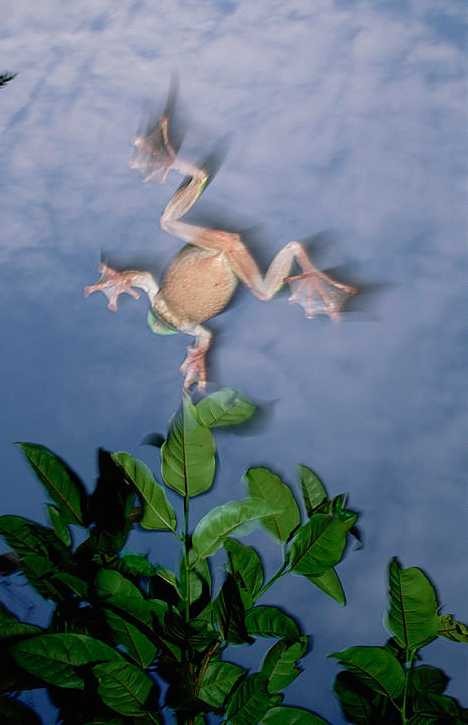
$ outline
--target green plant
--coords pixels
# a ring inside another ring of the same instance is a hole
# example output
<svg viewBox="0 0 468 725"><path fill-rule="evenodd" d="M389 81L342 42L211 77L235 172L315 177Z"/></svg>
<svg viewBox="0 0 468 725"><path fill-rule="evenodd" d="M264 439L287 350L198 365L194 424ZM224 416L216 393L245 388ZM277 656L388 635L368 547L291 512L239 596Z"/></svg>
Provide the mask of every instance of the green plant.
<svg viewBox="0 0 468 725"><path fill-rule="evenodd" d="M389 564L389 606L386 618L386 626L392 636L384 646L357 646L332 654L346 669L337 675L334 688L339 699L344 716L351 722L361 724L409 723L413 725L452 724L468 722L468 710L461 707L456 699L444 693L450 679L443 671L433 666L420 664L420 650L439 636L458 642L468 642L468 626L458 621L450 614L440 615L437 593L429 578L420 568L413 567L404 569L395 557Z"/></svg>
<svg viewBox="0 0 468 725"><path fill-rule="evenodd" d="M214 481L216 462L213 428L242 424L254 414L254 405L235 392L226 388L202 399L196 406L186 394L160 449L162 486L145 463L124 452L98 452L99 478L91 495L66 463L44 446L28 443L18 444L52 501L47 505L50 527L13 515L0 516L0 533L12 550L0 559L0 569L8 576L20 571L36 591L54 606L46 629L22 622L3 606L0 610L2 648L0 652L0 713L5 721L38 722L35 714L13 698L14 693L45 686L64 723L162 723L172 709L178 723L203 724L207 713L216 713L235 725L280 724L310 725L326 721L305 709L282 706L282 691L301 673L299 662L308 650L308 638L294 616L275 606L258 603L278 578L292 573L307 578L314 586L343 605L346 598L335 567L343 559L350 534L358 536L357 513L348 509L345 494L330 499L322 482L308 466L298 467L304 513L291 488L267 467L250 468L245 475L247 496L215 507L191 529L190 500L210 490ZM172 571L140 554L122 553L132 527L169 534L180 549L180 570ZM256 549L232 537L244 535L257 522L283 549L283 563L271 579L265 580L262 559ZM250 645L258 636L275 640L256 673L222 658L227 645ZM225 554L224 582L214 592L210 560L221 549ZM167 495L166 487L179 494L183 511L178 514ZM81 543L73 545L78 533Z"/></svg>
<svg viewBox="0 0 468 725"><path fill-rule="evenodd" d="M244 423L254 414L254 405L234 391L224 388L195 404L186 395L165 439L159 435L147 441L160 447L163 488L146 464L125 452L98 451L98 480L91 495L69 466L44 446L28 443L18 444L51 499L47 506L50 527L13 515L0 516L0 534L12 550L0 557L0 574L9 577L20 571L41 596L53 604L47 628L24 622L0 604L0 715L3 722L38 723L41 719L15 697L24 690L46 687L63 724L163 723L172 710L178 723L202 725L208 713L215 713L234 725L315 725L326 721L306 709L282 705L282 691L302 672L299 663L308 650L308 638L295 618L280 607L258 603L278 578L291 574L302 576L338 603L345 604L345 595L335 567L343 558L350 535L360 540L356 513L348 508L345 494L330 499L322 481L307 465L298 467L304 513L292 489L267 467L248 468L244 478L248 496L215 507L190 529L190 499L212 489L216 467L216 448L212 429ZM418 725L468 722L468 711L445 692L449 679L441 669L421 663L420 649L439 636L468 643L468 627L450 614L440 614L436 589L421 568L403 569L396 558L389 566L389 606L385 624L392 635L384 646L357 646L332 654L345 669L337 675L334 688L347 721L360 725L394 723ZM180 551L180 570L172 571L142 555L122 551L133 527L169 534ZM257 523L282 546L283 563L268 581L257 549L238 540ZM222 657L228 645L249 645L259 637L275 640L255 673ZM219 551L225 551L224 579L220 587L214 588L210 560ZM180 496L182 515L177 515L165 488Z"/></svg>

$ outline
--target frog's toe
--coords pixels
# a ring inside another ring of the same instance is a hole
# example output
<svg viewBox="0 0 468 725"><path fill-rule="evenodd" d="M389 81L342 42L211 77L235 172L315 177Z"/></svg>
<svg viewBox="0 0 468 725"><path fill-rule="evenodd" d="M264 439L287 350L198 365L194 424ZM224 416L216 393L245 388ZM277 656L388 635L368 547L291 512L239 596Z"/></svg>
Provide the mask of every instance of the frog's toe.
<svg viewBox="0 0 468 725"><path fill-rule="evenodd" d="M312 318L319 314L324 314L335 320L338 319L349 297L358 293L356 288L337 282L327 275L317 270L313 270L299 275L287 277L285 281L290 285L291 293L288 302L298 304L303 308L307 318Z"/></svg>

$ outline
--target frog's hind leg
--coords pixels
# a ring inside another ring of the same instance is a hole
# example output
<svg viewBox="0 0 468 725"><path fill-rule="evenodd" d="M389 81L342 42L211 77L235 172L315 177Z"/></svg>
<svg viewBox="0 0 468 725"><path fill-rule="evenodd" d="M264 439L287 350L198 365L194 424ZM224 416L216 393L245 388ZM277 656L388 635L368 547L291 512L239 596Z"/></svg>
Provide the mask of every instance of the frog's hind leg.
<svg viewBox="0 0 468 725"><path fill-rule="evenodd" d="M251 291L256 297L264 301L270 300L287 282L291 289L290 302L299 304L304 310L307 317L311 318L319 314L325 314L334 319L339 318L340 313L349 297L358 293L357 289L336 280L316 268L310 260L303 246L298 241L291 241L280 250L272 261L265 275L261 273L254 259L238 234L190 225L176 219L171 219L165 228L170 228L173 233L191 244L205 249L222 251L226 256L234 273ZM302 274L290 276L294 263L298 264Z"/></svg>
<svg viewBox="0 0 468 725"><path fill-rule="evenodd" d="M206 386L206 354L211 344L212 334L209 330L200 325L197 325L192 328L186 328L181 331L196 337L195 344L187 349L187 354L185 359L179 370L184 374L184 389L188 389L196 382L199 390L204 390Z"/></svg>

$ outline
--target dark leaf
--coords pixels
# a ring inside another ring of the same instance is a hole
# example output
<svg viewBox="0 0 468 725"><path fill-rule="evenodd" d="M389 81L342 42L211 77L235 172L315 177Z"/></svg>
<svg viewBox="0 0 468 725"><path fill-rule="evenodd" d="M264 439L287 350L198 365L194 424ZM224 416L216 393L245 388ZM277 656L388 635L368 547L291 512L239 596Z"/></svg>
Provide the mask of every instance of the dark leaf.
<svg viewBox="0 0 468 725"><path fill-rule="evenodd" d="M416 714L428 716L438 716L438 721L450 723L456 722L460 713L460 708L456 700L451 697L430 692L422 694L415 694L412 700L412 705Z"/></svg>
<svg viewBox="0 0 468 725"><path fill-rule="evenodd" d="M287 706L279 706L271 708L262 719L259 725L328 725L328 722L315 713L302 708Z"/></svg>
<svg viewBox="0 0 468 725"><path fill-rule="evenodd" d="M11 612L7 608L3 603L0 603L0 638L1 640L14 637L18 637L37 634L42 630L38 626L22 622Z"/></svg>
<svg viewBox="0 0 468 725"><path fill-rule="evenodd" d="M439 616L439 625L438 634L452 641L463 643L468 643L468 625L455 619L453 615L449 614Z"/></svg>
<svg viewBox="0 0 468 725"><path fill-rule="evenodd" d="M11 647L10 651L19 666L31 674L51 684L59 687L83 689L84 685L83 677L78 672L77 668L87 664L120 659L120 655L111 647L98 640L85 635L73 634L44 634L19 642Z"/></svg>
<svg viewBox="0 0 468 725"><path fill-rule="evenodd" d="M430 692L437 694L442 694L448 686L449 679L444 671L429 665L422 665L412 669L409 680L411 687L415 692L422 693Z"/></svg>
<svg viewBox="0 0 468 725"><path fill-rule="evenodd" d="M0 516L0 534L20 558L30 554L35 554L46 557L52 562L60 565L69 560L70 555L67 549L59 540L53 530L20 516L8 515Z"/></svg>
<svg viewBox="0 0 468 725"><path fill-rule="evenodd" d="M291 639L297 639L302 633L296 621L290 616L277 607L266 605L254 607L247 612L245 616L245 625L249 634L253 636L272 637L283 637Z"/></svg>
<svg viewBox="0 0 468 725"><path fill-rule="evenodd" d="M355 646L342 651L334 653L328 656L335 658L348 670L357 675L364 685L394 700L398 698L402 693L405 681L404 670L398 661L387 648L371 646Z"/></svg>
<svg viewBox="0 0 468 725"><path fill-rule="evenodd" d="M107 623L111 630L116 644L122 644L133 659L140 667L145 668L151 664L156 654L156 646L134 625L110 609L104 609L104 613Z"/></svg>
<svg viewBox="0 0 468 725"><path fill-rule="evenodd" d="M216 599L213 604L213 615L219 626L222 636L226 641L234 644L251 643L254 641L249 635L245 623L245 609L239 591L237 582L231 574L227 573L222 587Z"/></svg>
<svg viewBox="0 0 468 725"><path fill-rule="evenodd" d="M147 674L139 668L122 660L107 662L93 666L93 672L98 681L98 691L104 703L113 710L123 715L137 717L144 714L147 708L152 708L155 695L155 684Z"/></svg>
<svg viewBox="0 0 468 725"><path fill-rule="evenodd" d="M377 694L365 686L360 678L350 672L342 671L337 674L334 685L334 690L339 700L342 711L344 716L348 721L357 725L379 725L386 722L383 712L383 708L376 706L379 701L385 703L390 702L383 696ZM400 721L399 713L396 722Z"/></svg>
<svg viewBox="0 0 468 725"><path fill-rule="evenodd" d="M229 662L219 660L211 661L207 667L200 687L198 693L198 697L209 705L214 708L222 708L227 697L235 685L245 672L244 668Z"/></svg>
<svg viewBox="0 0 468 725"><path fill-rule="evenodd" d="M13 725L41 725L41 720L39 717L34 711L21 701L8 697L0 697L0 721L6 724Z"/></svg>
<svg viewBox="0 0 468 725"><path fill-rule="evenodd" d="M132 526L130 515L135 497L134 490L127 484L122 468L113 461L110 453L103 449L98 449L98 477L96 486L89 503L91 521L95 523L95 528L89 541L89 549L97 553L104 552L110 554L119 552L125 544Z"/></svg>
<svg viewBox="0 0 468 725"><path fill-rule="evenodd" d="M65 462L45 446L26 442L18 444L35 473L59 509L64 523L79 524L84 524L86 516L86 490L80 479L69 467Z"/></svg>
<svg viewBox="0 0 468 725"><path fill-rule="evenodd" d="M240 593L246 608L250 608L253 604L264 583L264 572L261 558L257 551L252 547L244 544L233 538L227 538L224 542L224 547L228 554L230 571L238 581Z"/></svg>
<svg viewBox="0 0 468 725"><path fill-rule="evenodd" d="M228 720L233 725L253 725L253 723L259 723L269 710L279 704L283 700L280 695L269 693L267 689L267 679L262 675L257 673L251 675L243 680L228 699L226 713Z"/></svg>
<svg viewBox="0 0 468 725"><path fill-rule="evenodd" d="M98 573L95 582L95 588L97 597L106 605L110 605L123 613L127 613L141 622L146 625L151 625L151 604L150 600L146 600L138 588L131 582L118 572L110 569L101 569Z"/></svg>
<svg viewBox="0 0 468 725"><path fill-rule="evenodd" d="M261 674L265 675L268 679L268 690L272 692L279 692L289 685L292 681L298 677L302 670L297 664L298 660L303 657L306 652L308 645L308 637L304 635L295 640L283 639L277 642L266 654L262 665Z"/></svg>

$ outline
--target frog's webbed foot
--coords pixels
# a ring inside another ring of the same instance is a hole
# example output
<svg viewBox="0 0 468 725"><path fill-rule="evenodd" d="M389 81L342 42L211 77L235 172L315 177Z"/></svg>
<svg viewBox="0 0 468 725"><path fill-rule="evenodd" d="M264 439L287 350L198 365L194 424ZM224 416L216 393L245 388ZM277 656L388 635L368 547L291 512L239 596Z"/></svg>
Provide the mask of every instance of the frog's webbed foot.
<svg viewBox="0 0 468 725"><path fill-rule="evenodd" d="M135 275L126 271L119 272L101 262L99 269L101 276L96 284L85 287L84 294L86 297L95 292L100 291L108 298L108 309L112 311L117 311L117 302L119 295L124 293L128 294L135 299L139 299L140 295L133 287L135 280Z"/></svg>
<svg viewBox="0 0 468 725"><path fill-rule="evenodd" d="M196 383L199 390L204 390L206 386L206 364L205 359L206 351L198 346L188 347L186 357L180 368L181 373L184 375L184 389L188 390L192 385Z"/></svg>
<svg viewBox="0 0 468 725"><path fill-rule="evenodd" d="M304 310L307 318L312 318L319 314L326 314L333 320L339 319L340 313L349 297L358 293L356 288L336 281L324 273L317 270L312 270L299 275L289 276L285 280L290 286L292 294L289 298L289 302L299 304Z"/></svg>
<svg viewBox="0 0 468 725"><path fill-rule="evenodd" d="M169 116L163 115L153 127L149 129L145 135L138 135L133 142L135 149L134 155L129 163L130 168L143 172L145 182L154 181L164 182L170 170L173 165L177 155L169 139Z"/></svg>

